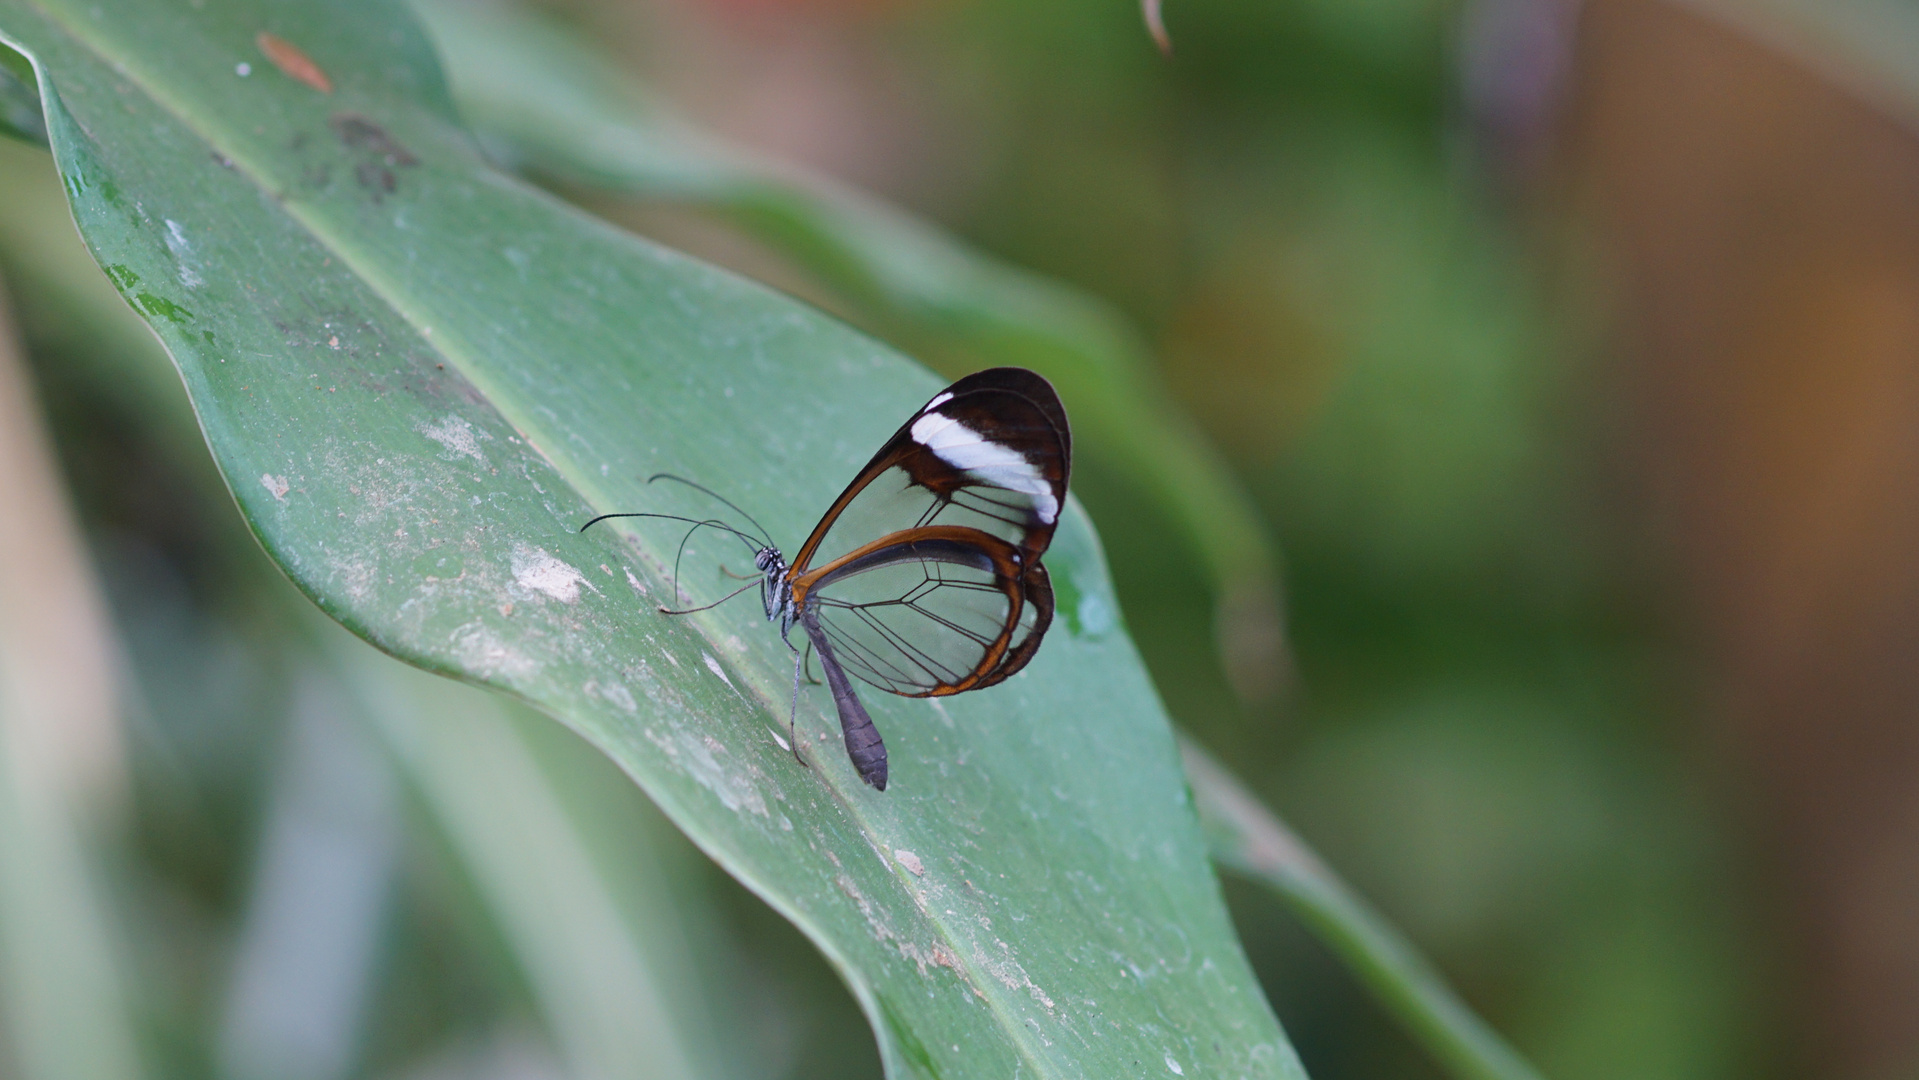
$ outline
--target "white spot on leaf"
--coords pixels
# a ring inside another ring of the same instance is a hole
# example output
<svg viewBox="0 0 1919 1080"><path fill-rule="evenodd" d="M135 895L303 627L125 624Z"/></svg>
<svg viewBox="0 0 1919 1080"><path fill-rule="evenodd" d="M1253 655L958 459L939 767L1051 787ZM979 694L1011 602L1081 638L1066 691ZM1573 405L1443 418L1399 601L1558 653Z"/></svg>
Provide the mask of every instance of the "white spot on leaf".
<svg viewBox="0 0 1919 1080"><path fill-rule="evenodd" d="M286 495L290 489L290 484L283 478L268 474L263 474L260 479L263 486L279 501L284 502Z"/></svg>
<svg viewBox="0 0 1919 1080"><path fill-rule="evenodd" d="M450 414L436 424L422 425L418 430L424 435L443 446L452 454L468 456L484 463L485 459L479 445L479 439L491 437L475 430L469 421L456 415Z"/></svg>
<svg viewBox="0 0 1919 1080"><path fill-rule="evenodd" d="M1098 593L1089 591L1084 593L1076 611L1083 633L1096 638L1104 635L1112 630L1115 624L1113 607Z"/></svg>
<svg viewBox="0 0 1919 1080"><path fill-rule="evenodd" d="M588 695L600 698L614 705L629 714L637 712L637 704L631 693L624 686L617 683L603 684L590 680L582 687Z"/></svg>
<svg viewBox="0 0 1919 1080"><path fill-rule="evenodd" d="M1170 1053L1167 1053L1164 1058L1165 1063L1169 1070L1176 1075L1184 1076L1183 1069Z"/></svg>
<svg viewBox="0 0 1919 1080"><path fill-rule="evenodd" d="M177 265L179 279L187 288L199 288L203 283L203 279L185 262L191 256L191 246L186 238L182 225L167 218L164 222L166 229L165 242Z"/></svg>
<svg viewBox="0 0 1919 1080"><path fill-rule="evenodd" d="M765 799L744 774L721 763L717 755L724 752L724 746L677 731L670 737L654 729L648 729L645 734L701 785L711 791L727 809L736 812L743 809L762 817L771 817Z"/></svg>
<svg viewBox="0 0 1919 1080"><path fill-rule="evenodd" d="M914 852L903 849L895 849L893 853L895 858L901 866L917 876L925 876L925 870L922 862Z"/></svg>
<svg viewBox="0 0 1919 1080"><path fill-rule="evenodd" d="M452 636L455 655L462 667L484 677L505 677L517 679L529 677L539 670L539 664L504 641L481 624L469 623L455 630Z"/></svg>
<svg viewBox="0 0 1919 1080"><path fill-rule="evenodd" d="M716 659L712 655L703 652L702 657L707 668L726 683L729 687L737 692L737 688L732 684L730 679Z"/></svg>
<svg viewBox="0 0 1919 1080"><path fill-rule="evenodd" d="M580 571L541 549L522 546L515 549L511 557L511 567L516 583L526 589L542 593L552 598L568 603L577 602L582 584L591 588Z"/></svg>

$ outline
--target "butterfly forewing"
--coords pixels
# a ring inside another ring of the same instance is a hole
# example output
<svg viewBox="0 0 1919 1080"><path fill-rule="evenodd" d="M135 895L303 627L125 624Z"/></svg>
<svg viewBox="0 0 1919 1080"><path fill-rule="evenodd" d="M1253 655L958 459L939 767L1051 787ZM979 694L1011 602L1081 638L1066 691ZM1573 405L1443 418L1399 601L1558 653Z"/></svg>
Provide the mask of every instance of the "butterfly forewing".
<svg viewBox="0 0 1919 1080"><path fill-rule="evenodd" d="M1064 503L1071 448L1064 414L1050 385L1033 373L1018 369L992 369L958 381L923 407L885 444L829 510L793 560L795 577L828 565L875 540L903 529L958 525L978 530L1018 548L1027 562L1035 562L1048 545Z"/></svg>

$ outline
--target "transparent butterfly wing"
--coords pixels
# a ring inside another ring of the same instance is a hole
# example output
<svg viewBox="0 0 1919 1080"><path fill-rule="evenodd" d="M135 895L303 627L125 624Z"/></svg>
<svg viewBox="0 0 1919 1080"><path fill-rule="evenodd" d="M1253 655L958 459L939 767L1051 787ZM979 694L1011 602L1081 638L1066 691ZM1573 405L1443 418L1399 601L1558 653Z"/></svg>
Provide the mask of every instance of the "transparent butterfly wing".
<svg viewBox="0 0 1919 1080"><path fill-rule="evenodd" d="M1053 615L1053 596L1043 566L1026 566L1013 546L969 528L911 529L820 575L806 592L844 670L872 685L905 696L937 696L992 685L1020 669L1030 659Z"/></svg>

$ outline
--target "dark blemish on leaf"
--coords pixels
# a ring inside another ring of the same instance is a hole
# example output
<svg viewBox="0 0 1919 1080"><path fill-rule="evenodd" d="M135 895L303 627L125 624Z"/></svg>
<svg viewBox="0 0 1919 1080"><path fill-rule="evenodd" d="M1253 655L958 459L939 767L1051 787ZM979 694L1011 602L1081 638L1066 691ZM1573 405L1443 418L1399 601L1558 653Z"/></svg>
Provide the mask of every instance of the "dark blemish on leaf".
<svg viewBox="0 0 1919 1080"><path fill-rule="evenodd" d="M351 149L370 153L384 159L386 164L396 167L411 167L419 164L418 160L379 125L367 117L352 113L337 113L330 119L330 125L342 143Z"/></svg>
<svg viewBox="0 0 1919 1080"><path fill-rule="evenodd" d="M392 170L372 162L362 162L355 167L355 177L360 186L375 192L376 200L383 195L393 194L397 189L397 178Z"/></svg>
<svg viewBox="0 0 1919 1080"><path fill-rule="evenodd" d="M202 337L207 346L211 348L217 347L217 340L213 332L209 330L207 331L202 331Z"/></svg>
<svg viewBox="0 0 1919 1080"><path fill-rule="evenodd" d="M256 35L256 44L260 50L282 73L322 93L331 94L333 87L330 80L315 62L302 51L291 43L267 32L262 31Z"/></svg>
<svg viewBox="0 0 1919 1080"><path fill-rule="evenodd" d="M223 168L230 170L234 169L234 164L231 159L223 155L216 151L211 152L211 159L218 165Z"/></svg>
<svg viewBox="0 0 1919 1080"><path fill-rule="evenodd" d="M890 1000L883 995L876 995L884 1018L901 1051L914 1066L925 1075L938 1080L941 1074L933 1063L929 1051L907 1026Z"/></svg>
<svg viewBox="0 0 1919 1080"><path fill-rule="evenodd" d="M148 292L137 294L134 301L135 305L150 316L163 317L178 325L194 319L192 312L172 302Z"/></svg>
<svg viewBox="0 0 1919 1080"><path fill-rule="evenodd" d="M377 356L384 339L377 326L348 307L314 309L311 314L290 320L275 319L272 324L282 333L288 347L304 350L322 348L356 359L370 352Z"/></svg>
<svg viewBox="0 0 1919 1080"><path fill-rule="evenodd" d="M123 292L136 286L140 280L139 276L129 268L122 264L109 264L103 268L117 288Z"/></svg>
<svg viewBox="0 0 1919 1080"><path fill-rule="evenodd" d="M340 141L360 159L355 166L354 176L360 187L370 193L377 204L398 190L398 175L396 170L414 167L419 164L418 159L374 121L362 115L351 113L337 113L328 123Z"/></svg>
<svg viewBox="0 0 1919 1080"><path fill-rule="evenodd" d="M289 141L288 146L289 149L296 152L303 150L309 141L309 136L304 132L296 132Z"/></svg>

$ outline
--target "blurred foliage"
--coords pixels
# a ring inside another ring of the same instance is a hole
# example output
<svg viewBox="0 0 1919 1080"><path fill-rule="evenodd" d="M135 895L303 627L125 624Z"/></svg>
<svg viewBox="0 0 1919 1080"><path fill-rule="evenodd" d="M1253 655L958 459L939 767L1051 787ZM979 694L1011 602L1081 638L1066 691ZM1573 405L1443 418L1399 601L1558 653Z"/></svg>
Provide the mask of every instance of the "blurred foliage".
<svg viewBox="0 0 1919 1080"><path fill-rule="evenodd" d="M1468 32L1495 3L1175 0L1164 10L1175 53L1157 55L1130 5L1041 0L839 5L813 4L913 73L958 179L944 186L905 178L891 192L1000 258L1079 285L1124 310L1157 343L1162 377L1255 491L1285 554L1288 621L1298 669L1296 697L1283 705L1249 708L1220 679L1202 577L1164 538L1172 525L1112 478L1088 473L1129 621L1172 711L1454 976L1467 998L1551 1078L1760 1076L1778 1039L1761 990L1776 947L1751 929L1752 889L1726 827L1709 808L1695 751L1674 733L1686 685L1641 554L1608 526L1589 399L1604 283L1587 276L1579 222L1554 200L1527 197L1538 130L1512 140L1462 96ZM226 950L236 931L295 672L313 660L274 577L239 528L164 362L121 364L154 348L138 323L99 314L118 303L79 250L37 152L0 146L0 272L15 295L61 451L135 670L136 823L114 865L142 985L178 988L137 1002L159 1075L206 1075L214 1059ZM358 1073L388 1076L422 1062L550 1061L533 996L456 854L416 801L405 803L400 864ZM674 873L714 895L729 948L753 959L742 1016L774 1075L847 1076L877 1069L856 1011L808 945L725 879L690 858ZM1310 1071L1319 1078L1438 1075L1271 897L1238 885L1229 890L1245 942ZM580 0L554 6L643 58L658 12ZM699 18L751 19L749 6L685 3Z"/></svg>

